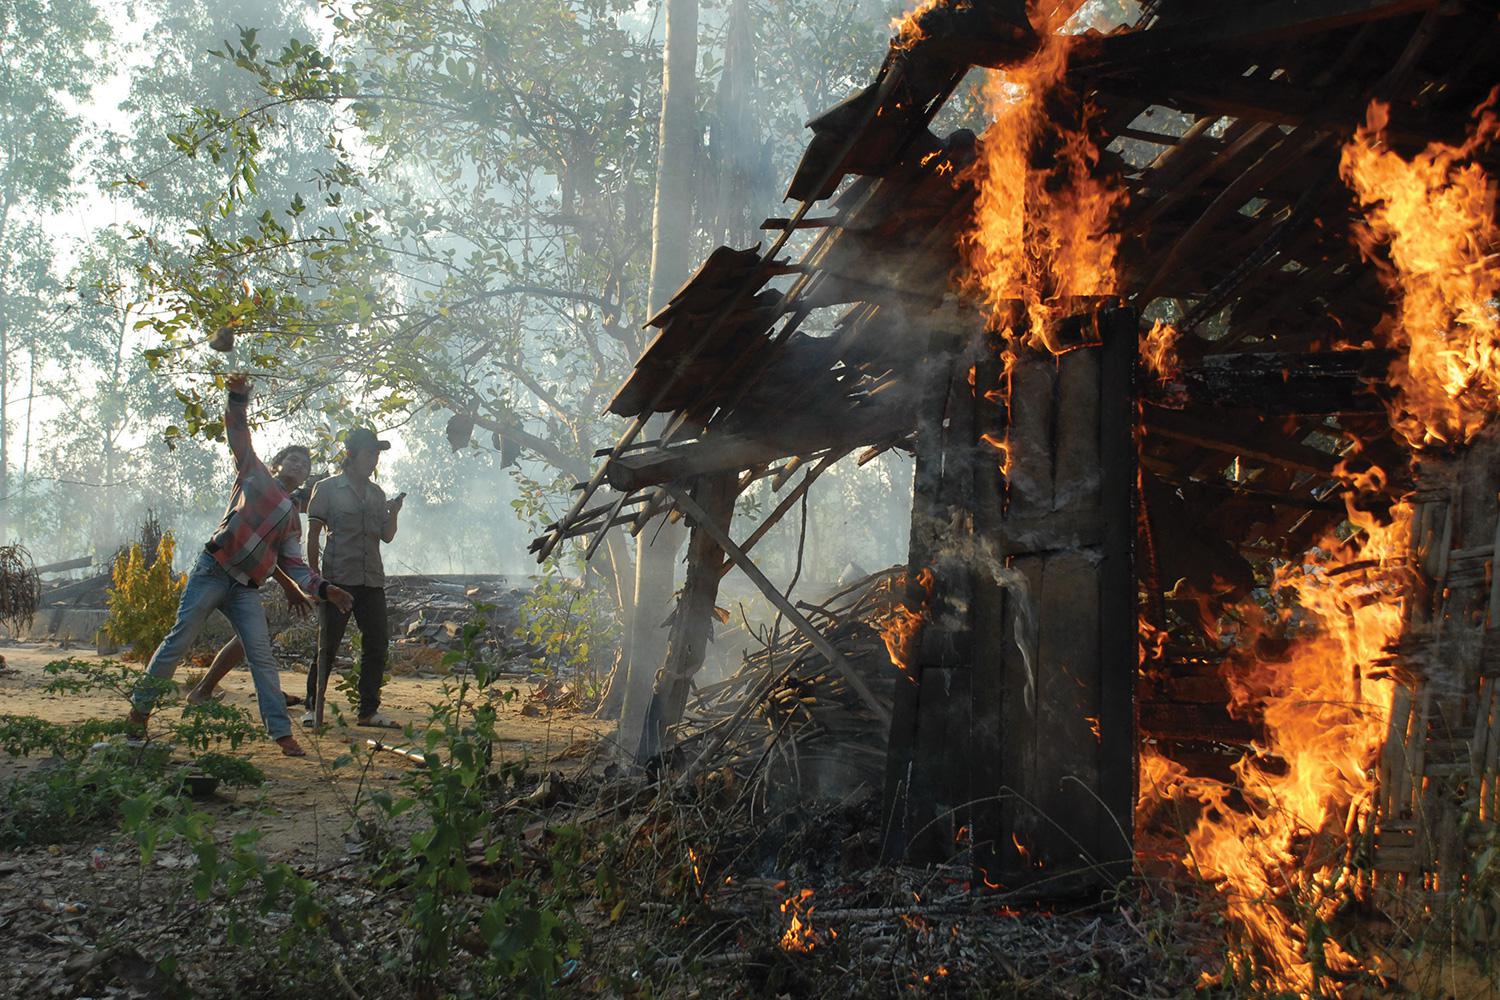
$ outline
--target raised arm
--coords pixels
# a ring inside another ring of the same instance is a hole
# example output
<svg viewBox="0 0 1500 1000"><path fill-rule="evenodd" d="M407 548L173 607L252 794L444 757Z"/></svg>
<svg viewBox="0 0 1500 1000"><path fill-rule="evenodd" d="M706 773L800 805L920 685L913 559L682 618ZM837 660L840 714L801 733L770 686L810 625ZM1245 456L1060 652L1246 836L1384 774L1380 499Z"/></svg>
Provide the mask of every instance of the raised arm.
<svg viewBox="0 0 1500 1000"><path fill-rule="evenodd" d="M248 423L247 409L251 391L250 379L244 373L236 372L228 376L226 383L229 392L224 421L226 434L238 476L243 477L261 463L254 451Z"/></svg>

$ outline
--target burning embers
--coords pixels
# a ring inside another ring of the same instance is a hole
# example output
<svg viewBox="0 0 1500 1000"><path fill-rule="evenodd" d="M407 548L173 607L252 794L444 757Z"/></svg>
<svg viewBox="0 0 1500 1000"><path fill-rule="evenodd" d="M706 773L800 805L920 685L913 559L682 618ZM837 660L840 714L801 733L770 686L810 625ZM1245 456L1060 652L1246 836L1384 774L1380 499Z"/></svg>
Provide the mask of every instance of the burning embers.
<svg viewBox="0 0 1500 1000"><path fill-rule="evenodd" d="M789 916L788 925L780 940L780 947L786 952L808 953L825 941L825 933L815 929L812 922L812 914L815 908L812 902L813 890L804 888L795 891L781 904L780 911ZM837 938L837 931L830 928L826 933L826 940Z"/></svg>
<svg viewBox="0 0 1500 1000"><path fill-rule="evenodd" d="M1098 150L1088 132L1088 113L1064 83L1068 56L1074 36L1058 33L1081 4L1075 0L1032 0L1027 9L1042 38L1036 53L1013 68L990 74L985 90L986 106L994 121L979 140L979 157L973 169L978 190L973 227L963 242L971 278L990 312L992 326L1011 340L1062 352L1053 335L1057 320L1078 310L1075 300L1115 295L1118 235L1111 231L1110 220L1123 201L1123 192L1098 173Z"/></svg>
<svg viewBox="0 0 1500 1000"><path fill-rule="evenodd" d="M1461 147L1434 142L1408 160L1384 145L1388 106L1372 102L1366 122L1343 151L1341 172L1365 211L1365 223L1355 231L1363 253L1375 263L1397 300L1397 312L1383 324L1390 343L1402 352L1389 374L1399 396L1392 406L1392 424L1412 446L1467 443L1495 410L1500 387L1500 318L1496 312L1500 291L1500 228L1495 224L1495 182L1473 158L1500 133L1495 91L1476 112L1473 134Z"/></svg>

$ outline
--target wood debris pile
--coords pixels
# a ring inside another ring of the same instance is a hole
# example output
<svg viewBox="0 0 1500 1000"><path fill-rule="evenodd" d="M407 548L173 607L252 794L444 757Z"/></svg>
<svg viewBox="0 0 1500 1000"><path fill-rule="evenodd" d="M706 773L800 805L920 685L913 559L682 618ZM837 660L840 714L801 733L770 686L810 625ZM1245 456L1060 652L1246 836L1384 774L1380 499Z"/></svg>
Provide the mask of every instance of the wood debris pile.
<svg viewBox="0 0 1500 1000"><path fill-rule="evenodd" d="M846 678L808 640L789 628L770 634L732 676L698 690L675 734L678 752L698 770L735 767L765 759L775 777L810 799L835 798L861 787L878 788L884 766L887 726L850 686ZM905 569L897 567L867 577L829 597L821 606L800 601L798 606L815 622L887 710L904 676L890 660L880 627L904 586Z"/></svg>

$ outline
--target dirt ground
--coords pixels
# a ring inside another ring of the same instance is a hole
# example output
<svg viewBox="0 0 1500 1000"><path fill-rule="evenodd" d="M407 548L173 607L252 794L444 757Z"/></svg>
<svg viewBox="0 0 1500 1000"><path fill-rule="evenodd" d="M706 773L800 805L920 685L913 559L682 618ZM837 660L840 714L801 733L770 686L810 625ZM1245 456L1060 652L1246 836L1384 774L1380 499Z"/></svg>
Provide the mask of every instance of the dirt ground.
<svg viewBox="0 0 1500 1000"><path fill-rule="evenodd" d="M222 940L223 930L187 889L193 856L172 843L161 846L148 869L141 868L138 851L116 830L105 829L53 846L0 853L0 997L154 997L164 995L153 965L174 940L187 949L182 970L201 996L233 996L275 993L242 963L225 962L212 942ZM374 891L359 873L359 844L353 837L350 804L361 779L366 793L384 787L391 791L411 764L393 753L367 753L366 739L380 737L399 746L407 737L395 731L331 726L318 736L296 727L308 757L287 759L267 738L241 748L268 777L262 788L222 791L194 805L211 816L219 837L254 828L263 832L257 850L336 889L339 901L386 911L385 926L401 927L400 900ZM582 714L526 703L531 687L519 677L501 684L520 694L501 710L502 759L528 758L536 771L571 774L586 766L613 726ZM100 659L93 651L65 650L53 644L0 644L8 668L0 672L0 712L65 722L118 717L127 707L114 695L47 694L45 664L62 658ZM382 709L399 723L426 719L428 704L439 698L443 677L398 675L386 682ZM253 689L247 670L232 673L222 687L226 700L256 715ZM45 762L37 758L15 758L0 752L0 784ZM282 670L283 690L304 691L305 674ZM351 750L357 763L334 771L330 762ZM175 679L191 684L202 668L185 666Z"/></svg>
<svg viewBox="0 0 1500 1000"><path fill-rule="evenodd" d="M345 752L362 759L369 739L379 738L390 744L404 745L406 737L397 731L331 725L320 735L295 727L308 756L288 759L266 738L241 747L268 778L261 788L222 791L205 805L228 830L253 826L264 831L263 848L276 860L327 863L345 855L344 833L361 769L350 765L335 771L328 765ZM65 650L53 644L8 643L0 647L10 669L0 675L0 711L64 723L117 716L127 707L112 695L47 694L45 664L62 658L100 659L92 650ZM527 756L538 768L570 771L582 755L613 729L613 724L567 710L523 709L531 687L520 678L500 683L520 693L501 713L502 745L509 760ZM440 676L395 676L386 681L381 709L402 724L425 720L428 704L437 699L444 681ZM410 765L397 755L378 752L363 777L367 788L393 787ZM253 688L247 669L235 670L220 687L228 703L241 707L258 719ZM37 764L36 759L17 759L0 752L0 783ZM282 687L288 693L302 693L306 682L304 673L282 670ZM175 679L186 684L196 680L202 669L185 665ZM295 726L302 709L290 710ZM352 723L352 714L345 705L344 714Z"/></svg>

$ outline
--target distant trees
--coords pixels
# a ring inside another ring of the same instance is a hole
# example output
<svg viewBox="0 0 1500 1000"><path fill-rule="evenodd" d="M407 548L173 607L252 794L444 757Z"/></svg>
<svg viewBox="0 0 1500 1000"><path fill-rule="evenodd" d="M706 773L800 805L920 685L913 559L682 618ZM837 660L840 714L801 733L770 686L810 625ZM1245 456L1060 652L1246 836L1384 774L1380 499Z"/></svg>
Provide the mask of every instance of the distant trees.
<svg viewBox="0 0 1500 1000"><path fill-rule="evenodd" d="M13 461L11 410L19 360L26 359L25 375L34 388L38 355L55 326L52 308L58 297L52 244L40 225L47 213L60 209L75 192L75 168L84 126L73 106L87 98L94 82L99 79L109 32L97 9L87 0L0 0L0 544L8 534Z"/></svg>
<svg viewBox="0 0 1500 1000"><path fill-rule="evenodd" d="M664 8L619 0L523 0L457 5L371 0L330 8L320 25L305 2L238 0L204 6L146 0L130 9L143 26L129 46L112 41L96 10L76 0L39 6L0 0L6 97L0 116L0 175L9 219L0 226L0 459L0 477L28 470L32 486L0 512L25 513L27 535L72 554L125 537L144 497L161 497L169 523L214 517L223 494L218 374L231 365L259 372L258 415L321 441L356 415L422 438L384 473L465 508L467 517L509 517L514 496L534 525L556 511L618 429L600 413L644 342L641 324L649 312L662 93ZM736 0L703 8L684 67L674 153L666 160L664 211L675 215L657 283L669 293L717 241L750 242L801 148L803 120L864 82L879 57L894 3ZM59 240L45 213L84 195L118 215L77 248ZM635 601L634 547L613 537L594 567L623 612ZM81 116L107 44L129 82L118 116ZM441 429L459 415L464 452L446 455ZM526 530L483 532L479 544L518 546ZM207 341L228 330L237 342L229 358L208 350ZM27 102L54 110L33 120L17 112ZM21 171L11 149L35 149ZM29 398L48 401L25 420Z"/></svg>

